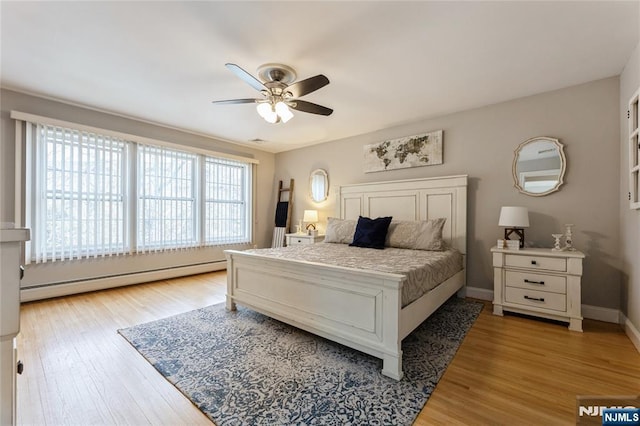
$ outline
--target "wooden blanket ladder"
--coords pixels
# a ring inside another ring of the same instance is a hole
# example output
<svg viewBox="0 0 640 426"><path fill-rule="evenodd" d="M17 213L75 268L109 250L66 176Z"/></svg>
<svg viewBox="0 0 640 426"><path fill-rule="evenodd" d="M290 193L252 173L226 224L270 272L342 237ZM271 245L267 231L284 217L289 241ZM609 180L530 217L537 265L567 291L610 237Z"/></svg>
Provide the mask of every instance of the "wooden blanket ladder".
<svg viewBox="0 0 640 426"><path fill-rule="evenodd" d="M293 202L294 179L290 179L289 187L285 188L282 180L279 181L278 194L278 198L276 206L275 225L272 243L272 247L280 247L284 246L285 236L290 227L291 217Z"/></svg>

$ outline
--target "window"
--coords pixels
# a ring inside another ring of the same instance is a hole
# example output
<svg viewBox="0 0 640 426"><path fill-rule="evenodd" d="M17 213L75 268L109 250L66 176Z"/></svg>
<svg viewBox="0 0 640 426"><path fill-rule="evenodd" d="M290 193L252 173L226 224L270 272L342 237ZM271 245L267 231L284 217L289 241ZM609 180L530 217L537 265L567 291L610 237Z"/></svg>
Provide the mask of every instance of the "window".
<svg viewBox="0 0 640 426"><path fill-rule="evenodd" d="M205 160L205 242L213 244L225 244L246 241L250 230L248 217L249 181L249 165L235 161L208 157Z"/></svg>
<svg viewBox="0 0 640 426"><path fill-rule="evenodd" d="M198 244L196 234L196 174L197 156L193 154L154 146L138 146L138 232L137 243L139 251L192 247Z"/></svg>
<svg viewBox="0 0 640 426"><path fill-rule="evenodd" d="M28 247L27 260L38 262L75 259L229 244L251 243L252 204L251 200L252 160L245 161L208 155L205 151L194 152L164 143L150 144L148 140L137 142L123 137L89 131L51 124L27 123L26 216L27 224L32 230L32 239Z"/></svg>
<svg viewBox="0 0 640 426"><path fill-rule="evenodd" d="M36 125L36 164L34 224L34 257L36 261L79 258L93 256L118 254L126 251L128 242L125 233L124 205L125 201L124 174L127 155L127 142L118 139L46 125Z"/></svg>

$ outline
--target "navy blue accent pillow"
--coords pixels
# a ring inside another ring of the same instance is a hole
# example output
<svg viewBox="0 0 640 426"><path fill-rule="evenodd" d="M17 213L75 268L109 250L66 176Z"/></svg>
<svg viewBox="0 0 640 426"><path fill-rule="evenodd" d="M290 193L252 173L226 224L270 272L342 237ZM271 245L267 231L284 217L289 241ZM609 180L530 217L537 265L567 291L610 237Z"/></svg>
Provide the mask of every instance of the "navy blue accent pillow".
<svg viewBox="0 0 640 426"><path fill-rule="evenodd" d="M353 240L350 246L379 249L384 249L386 237L392 217L381 217L374 219L360 216L358 220Z"/></svg>

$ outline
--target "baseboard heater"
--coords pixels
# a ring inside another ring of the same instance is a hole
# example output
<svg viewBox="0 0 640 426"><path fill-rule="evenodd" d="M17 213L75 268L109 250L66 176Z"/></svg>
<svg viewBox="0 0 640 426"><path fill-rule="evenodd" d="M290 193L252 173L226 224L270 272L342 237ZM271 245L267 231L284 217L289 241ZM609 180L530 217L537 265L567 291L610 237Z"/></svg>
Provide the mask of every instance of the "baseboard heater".
<svg viewBox="0 0 640 426"><path fill-rule="evenodd" d="M20 290L21 302L26 302L99 290L172 278L222 270L226 268L226 260L219 261L138 272L118 275L113 275L94 278L83 280L49 284L23 288Z"/></svg>

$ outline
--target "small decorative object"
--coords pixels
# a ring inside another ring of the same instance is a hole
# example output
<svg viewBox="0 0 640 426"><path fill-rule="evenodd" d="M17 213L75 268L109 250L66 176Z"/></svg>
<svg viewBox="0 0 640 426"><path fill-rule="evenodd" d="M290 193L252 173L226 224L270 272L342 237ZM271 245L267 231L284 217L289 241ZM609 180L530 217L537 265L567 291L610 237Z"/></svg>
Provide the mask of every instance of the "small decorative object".
<svg viewBox="0 0 640 426"><path fill-rule="evenodd" d="M306 228L308 235L315 235L311 232L314 231L316 236L317 234L315 223L319 222L318 221L318 214L317 210L304 210L303 218L303 222L307 222L308 224Z"/></svg>
<svg viewBox="0 0 640 426"><path fill-rule="evenodd" d="M529 220L527 207L520 207L506 206L501 208L499 220L499 226L505 227L505 240L509 240L512 234L516 234L519 240L519 247L523 249L525 239L524 228L529 227Z"/></svg>
<svg viewBox="0 0 640 426"><path fill-rule="evenodd" d="M443 130L430 132L391 140L364 146L364 173L415 167L442 164L442 144Z"/></svg>
<svg viewBox="0 0 640 426"><path fill-rule="evenodd" d="M560 240L564 234L552 234L552 237L555 239L554 246L552 249L552 251L561 251L562 249Z"/></svg>
<svg viewBox="0 0 640 426"><path fill-rule="evenodd" d="M564 250L567 251L572 251L577 250L573 247L572 236L572 228L575 224L565 224L566 230L564 236L565 234L565 245Z"/></svg>
<svg viewBox="0 0 640 426"><path fill-rule="evenodd" d="M506 248L505 247L505 240L501 239L498 239L497 242L497 248L502 249Z"/></svg>
<svg viewBox="0 0 640 426"><path fill-rule="evenodd" d="M520 242L517 240L506 240L506 248L512 250L519 250L520 248Z"/></svg>

